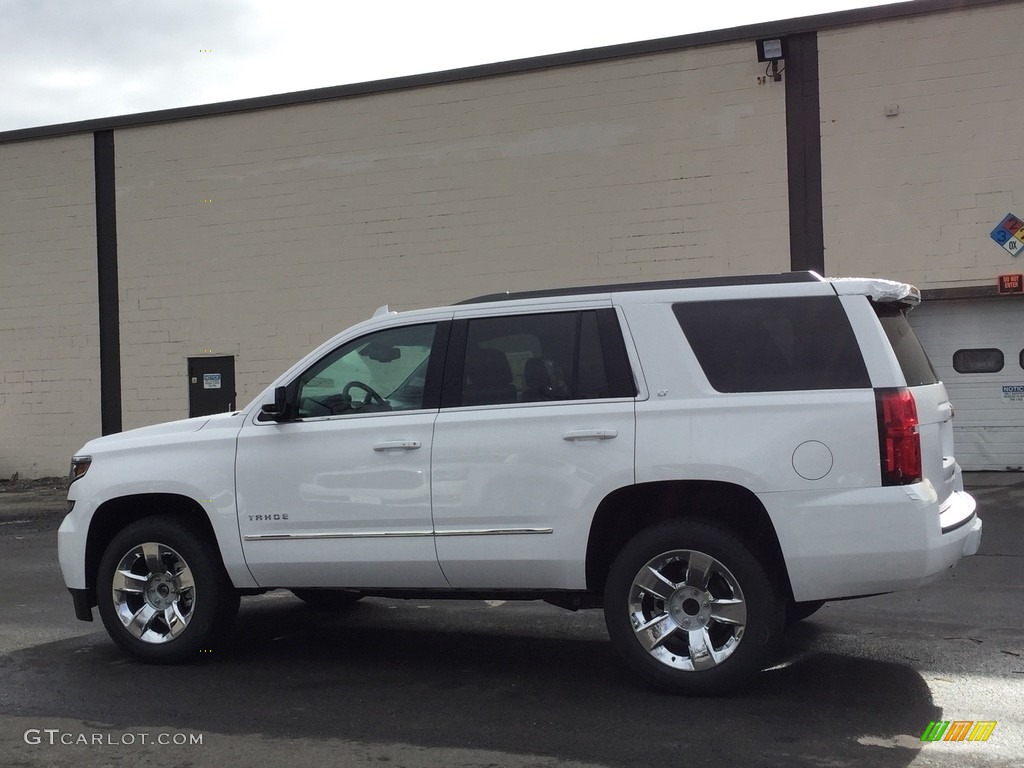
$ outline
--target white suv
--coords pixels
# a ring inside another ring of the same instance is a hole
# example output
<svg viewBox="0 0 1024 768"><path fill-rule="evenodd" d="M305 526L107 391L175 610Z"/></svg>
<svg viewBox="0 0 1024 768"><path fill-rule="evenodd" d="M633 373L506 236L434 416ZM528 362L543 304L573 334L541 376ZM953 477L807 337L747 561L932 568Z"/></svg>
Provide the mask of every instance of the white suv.
<svg viewBox="0 0 1024 768"><path fill-rule="evenodd" d="M243 410L139 429L90 441L72 460L69 513L59 530L60 564L79 619L91 620L94 605L114 641L133 657L150 662L185 661L218 641L238 610L239 596L281 587L316 605L345 605L365 595L428 598L542 599L569 609L603 606L610 638L636 675L663 689L694 693L725 692L765 666L785 623L808 616L825 601L922 586L979 548L982 525L953 456L951 403L904 315L921 297L913 286L880 280L824 279L810 272L491 295L454 306L401 313L382 311L312 351Z"/></svg>

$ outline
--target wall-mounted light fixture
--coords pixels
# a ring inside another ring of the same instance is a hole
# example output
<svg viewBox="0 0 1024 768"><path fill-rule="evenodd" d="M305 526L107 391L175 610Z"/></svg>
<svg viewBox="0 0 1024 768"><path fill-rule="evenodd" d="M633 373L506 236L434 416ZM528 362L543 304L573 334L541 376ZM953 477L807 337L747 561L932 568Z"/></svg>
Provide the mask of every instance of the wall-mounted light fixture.
<svg viewBox="0 0 1024 768"><path fill-rule="evenodd" d="M777 82L782 80L781 70L778 67L778 61L786 58L786 43L785 38L768 38L756 40L757 53L759 62L768 62L765 72L766 78L770 73L773 81Z"/></svg>

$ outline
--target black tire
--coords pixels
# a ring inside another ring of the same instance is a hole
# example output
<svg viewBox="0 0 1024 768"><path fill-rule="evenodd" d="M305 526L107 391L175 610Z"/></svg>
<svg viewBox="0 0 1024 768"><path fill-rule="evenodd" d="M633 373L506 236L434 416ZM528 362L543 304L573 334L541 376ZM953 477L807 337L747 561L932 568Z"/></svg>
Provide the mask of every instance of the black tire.
<svg viewBox="0 0 1024 768"><path fill-rule="evenodd" d="M124 651L142 662L164 664L179 663L215 651L217 643L233 622L239 608L239 595L230 583L215 547L173 518L160 516L144 518L126 527L113 538L102 556L97 573L96 592L100 616L110 637Z"/></svg>
<svg viewBox="0 0 1024 768"><path fill-rule="evenodd" d="M317 610L330 611L342 610L350 607L363 598L363 594L350 590L328 589L295 589L291 590L294 595L311 607Z"/></svg>
<svg viewBox="0 0 1024 768"><path fill-rule="evenodd" d="M808 618L825 605L827 601L823 600L817 601L795 602L788 603L786 613L786 626L795 624Z"/></svg>
<svg viewBox="0 0 1024 768"><path fill-rule="evenodd" d="M611 566L606 583L604 606L606 623L612 643L629 668L645 683L664 691L695 695L719 695L736 689L766 665L783 630L784 605L764 567L743 543L730 532L700 521L672 520L641 531L623 548ZM695 576L688 579L688 568L692 562Z"/></svg>

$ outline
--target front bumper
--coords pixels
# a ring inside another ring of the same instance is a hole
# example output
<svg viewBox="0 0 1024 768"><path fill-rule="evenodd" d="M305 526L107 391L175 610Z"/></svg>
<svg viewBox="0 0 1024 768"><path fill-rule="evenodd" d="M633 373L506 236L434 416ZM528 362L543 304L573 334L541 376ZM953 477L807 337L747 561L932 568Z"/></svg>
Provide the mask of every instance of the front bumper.
<svg viewBox="0 0 1024 768"><path fill-rule="evenodd" d="M69 591L73 600L75 615L78 620L93 622L92 609L96 603L94 594L92 590L71 588Z"/></svg>

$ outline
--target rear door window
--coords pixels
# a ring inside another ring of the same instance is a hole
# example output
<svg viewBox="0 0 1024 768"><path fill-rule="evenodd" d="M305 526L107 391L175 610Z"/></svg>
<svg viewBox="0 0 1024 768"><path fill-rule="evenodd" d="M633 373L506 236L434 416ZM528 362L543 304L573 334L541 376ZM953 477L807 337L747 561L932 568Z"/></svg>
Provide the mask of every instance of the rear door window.
<svg viewBox="0 0 1024 768"><path fill-rule="evenodd" d="M636 391L618 324L612 309L595 311L548 313L470 319L457 324L456 337L465 334L465 355L461 359L461 372L453 364L446 372L445 391L460 394L446 401L443 405L481 405L633 397Z"/></svg>
<svg viewBox="0 0 1024 768"><path fill-rule="evenodd" d="M873 307L898 361L908 386L920 386L934 384L938 381L938 377L922 346L916 336L906 316L905 311L891 304L874 303Z"/></svg>
<svg viewBox="0 0 1024 768"><path fill-rule="evenodd" d="M681 303L672 306L676 317L714 390L727 393L860 388L870 387L870 380L856 337L838 298L826 296L731 300Z"/></svg>

